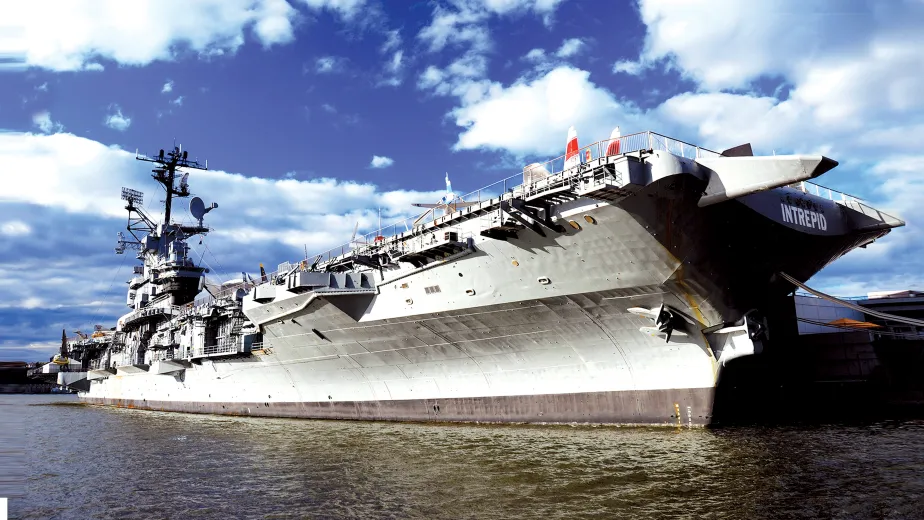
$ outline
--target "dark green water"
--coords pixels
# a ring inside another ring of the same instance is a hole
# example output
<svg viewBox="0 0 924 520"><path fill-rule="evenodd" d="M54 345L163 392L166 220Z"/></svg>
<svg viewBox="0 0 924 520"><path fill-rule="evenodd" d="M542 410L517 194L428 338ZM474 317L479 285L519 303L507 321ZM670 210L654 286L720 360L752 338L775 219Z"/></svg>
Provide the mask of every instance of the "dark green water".
<svg viewBox="0 0 924 520"><path fill-rule="evenodd" d="M804 427L746 428L710 430L618 428L436 425L239 418L122 410L79 405L73 396L1 396L0 421L5 430L0 457L0 492L10 497L11 518L633 518L924 518L924 421Z"/></svg>

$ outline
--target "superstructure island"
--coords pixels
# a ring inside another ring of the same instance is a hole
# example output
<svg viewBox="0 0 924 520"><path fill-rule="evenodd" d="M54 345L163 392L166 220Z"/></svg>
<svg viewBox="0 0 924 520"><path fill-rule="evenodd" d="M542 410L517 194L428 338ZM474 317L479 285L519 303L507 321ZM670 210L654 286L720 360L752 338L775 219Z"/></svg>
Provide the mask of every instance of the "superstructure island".
<svg viewBox="0 0 924 520"><path fill-rule="evenodd" d="M203 167L178 148L140 159L155 162L154 177L166 190L165 217L159 225L140 209L141 193L123 189L133 241L122 238L118 251L135 248L140 261L129 284L127 304L131 309L102 343L68 352L75 369L65 378L87 403L154 410L260 416L378 420L696 425L712 423L716 385L731 360L759 354L773 336L772 304L830 263L855 248L868 245L904 223L853 197L808 182L838 165L822 155L754 156L749 144L717 152L651 132L620 135L580 148L572 127L563 157L527 166L522 173L462 197L453 194L447 174L447 194L418 217L368 234L342 247L280 266L276 272L211 286L185 241L209 231L202 221L210 209L197 197L189 203L194 225L171 223L171 199L190 195L184 169Z"/></svg>

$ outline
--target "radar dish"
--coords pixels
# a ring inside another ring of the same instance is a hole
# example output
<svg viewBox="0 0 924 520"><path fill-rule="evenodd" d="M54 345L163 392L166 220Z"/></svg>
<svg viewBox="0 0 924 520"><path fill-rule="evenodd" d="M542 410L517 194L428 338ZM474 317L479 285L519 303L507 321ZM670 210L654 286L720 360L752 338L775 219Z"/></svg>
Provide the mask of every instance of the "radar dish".
<svg viewBox="0 0 924 520"><path fill-rule="evenodd" d="M196 219L201 222L206 212L205 205L201 198L195 196L190 202L189 206L189 210L192 216Z"/></svg>

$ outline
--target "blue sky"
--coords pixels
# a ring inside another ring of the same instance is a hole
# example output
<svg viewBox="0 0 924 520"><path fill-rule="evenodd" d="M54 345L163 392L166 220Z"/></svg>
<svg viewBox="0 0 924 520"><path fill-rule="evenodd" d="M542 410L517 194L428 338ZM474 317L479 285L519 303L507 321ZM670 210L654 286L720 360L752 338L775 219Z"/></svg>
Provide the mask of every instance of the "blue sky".
<svg viewBox="0 0 924 520"><path fill-rule="evenodd" d="M813 284L841 295L924 286L922 247L924 144L924 5L917 1L717 1L437 0L424 2L365 0L221 0L132 2L77 0L71 2L37 1L6 9L0 30L0 359L43 359L53 350L61 331L111 324L124 312L125 284L135 258L112 254L116 234L126 224L118 189L124 185L145 191L148 204L160 198L144 164L133 159L136 148L150 154L177 141L198 158L209 160L210 171L190 174L191 191L220 207L207 217L214 230L196 249L220 279L293 259L347 242L357 220L365 233L376 228L379 207L386 223L415 214L410 204L438 199L447 170L459 194L518 173L524 164L561 155L568 126L575 125L582 145L605 138L616 124L624 134L649 129L718 150L750 141L758 153L824 153L841 163L819 183L855 194L906 219L909 224L875 245L838 260L813 279Z"/></svg>

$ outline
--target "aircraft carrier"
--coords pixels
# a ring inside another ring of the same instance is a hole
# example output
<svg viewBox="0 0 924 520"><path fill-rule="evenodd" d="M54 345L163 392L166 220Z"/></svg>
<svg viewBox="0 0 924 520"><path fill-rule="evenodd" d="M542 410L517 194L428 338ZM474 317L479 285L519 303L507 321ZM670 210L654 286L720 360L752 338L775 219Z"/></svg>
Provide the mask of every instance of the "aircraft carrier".
<svg viewBox="0 0 924 520"><path fill-rule="evenodd" d="M838 165L821 155L753 156L750 144L717 152L648 131L606 139L581 148L570 128L563 157L530 165L519 174L462 197L453 194L447 173L447 194L418 217L368 234L332 251L281 264L275 272L210 286L185 241L209 232L202 219L216 206L194 197L189 206L195 225L171 222L171 199L189 196L188 171L203 167L178 148L139 159L155 163L154 177L168 192L161 224L141 210L142 193L123 188L132 238L121 240L118 252L135 249L140 261L129 284L126 313L102 347L70 349L72 369L66 380L87 403L144 409L241 415L374 420L699 425L712 423L716 386L729 360L758 354L773 337L772 302L795 289L788 277L803 282L850 250L868 245L904 223L851 196L808 182Z"/></svg>

